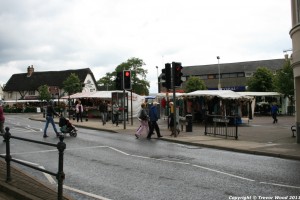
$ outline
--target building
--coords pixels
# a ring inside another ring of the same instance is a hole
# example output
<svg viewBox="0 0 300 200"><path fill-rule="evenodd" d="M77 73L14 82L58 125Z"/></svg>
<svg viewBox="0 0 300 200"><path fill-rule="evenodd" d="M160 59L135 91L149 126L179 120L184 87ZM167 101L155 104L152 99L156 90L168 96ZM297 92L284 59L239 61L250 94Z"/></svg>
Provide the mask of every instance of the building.
<svg viewBox="0 0 300 200"><path fill-rule="evenodd" d="M27 67L27 73L13 74L6 84L3 89L3 100L37 100L39 95L38 90L39 86L45 85L49 86L50 93L54 99L60 98L61 97L67 95L63 89L63 83L66 79L68 77L73 73L79 77L80 81L83 85L82 92L93 92L97 90L97 86L96 81L92 72L89 68L69 70L57 71L51 71L35 72L33 65Z"/></svg>
<svg viewBox="0 0 300 200"><path fill-rule="evenodd" d="M293 45L292 49L292 53L291 66L293 67L294 77L295 93L296 111L296 115L297 143L300 143L300 111L299 113L300 107L300 98L299 100L300 92L300 0L291 0L292 22L292 27L290 31L290 36L292 40L292 45Z"/></svg>
<svg viewBox="0 0 300 200"><path fill-rule="evenodd" d="M194 76L198 77L202 79L209 90L217 90L218 88L219 80L222 90L246 91L247 83L247 79L251 77L258 67L265 67L271 70L275 74L277 70L281 69L284 65L286 59L273 59L271 60L266 60L254 61L231 63L226 63L206 65L184 66L182 70L183 76L186 82L190 76ZM162 87L162 83L160 83L159 92L163 92L166 91L166 88ZM176 89L178 92L183 91L184 86L185 82L183 82L182 86ZM219 71L220 73L220 80L219 77Z"/></svg>

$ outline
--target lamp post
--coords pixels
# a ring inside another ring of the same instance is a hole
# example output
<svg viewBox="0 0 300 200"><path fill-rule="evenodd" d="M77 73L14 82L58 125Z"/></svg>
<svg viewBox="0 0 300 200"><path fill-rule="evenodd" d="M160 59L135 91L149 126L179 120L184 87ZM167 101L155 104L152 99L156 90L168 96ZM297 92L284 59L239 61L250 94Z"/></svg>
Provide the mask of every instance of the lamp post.
<svg viewBox="0 0 300 200"><path fill-rule="evenodd" d="M223 89L221 88L220 77L220 68L219 61L220 57L218 56L217 55L218 63L218 90L219 90Z"/></svg>

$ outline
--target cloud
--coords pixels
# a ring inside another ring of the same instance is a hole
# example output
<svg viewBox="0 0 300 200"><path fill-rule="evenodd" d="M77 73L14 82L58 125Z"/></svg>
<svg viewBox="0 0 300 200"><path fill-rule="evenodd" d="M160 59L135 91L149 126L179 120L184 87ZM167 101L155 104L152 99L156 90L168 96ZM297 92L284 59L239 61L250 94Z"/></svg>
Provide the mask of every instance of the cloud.
<svg viewBox="0 0 300 200"><path fill-rule="evenodd" d="M69 0L65 1L53 0L43 2L36 0L12 0L0 2L0 69L6 73L0 75L0 83L5 84L12 74L26 72L27 65L34 65L37 71L71 69L90 67L95 74L96 79L101 78L107 72L111 72L116 66L132 57L137 57L144 60L149 73L147 78L153 83L157 82L156 78L157 74L156 67L162 68L166 62L179 61L185 66L217 63L216 56L221 56L220 62L235 62L283 57L282 50L292 47L289 32L291 24L290 13L290 3L282 0L255 0L246 2L237 0L198 1L194 0L182 1L178 0L150 1L128 0L101 0L97 1L91 0ZM151 92L157 91L156 84L151 84Z"/></svg>

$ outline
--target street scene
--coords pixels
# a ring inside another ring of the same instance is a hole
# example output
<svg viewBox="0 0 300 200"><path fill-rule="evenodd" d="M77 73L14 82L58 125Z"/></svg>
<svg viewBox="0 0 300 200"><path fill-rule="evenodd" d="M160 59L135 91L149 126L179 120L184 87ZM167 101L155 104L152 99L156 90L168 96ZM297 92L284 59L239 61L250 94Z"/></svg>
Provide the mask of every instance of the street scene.
<svg viewBox="0 0 300 200"><path fill-rule="evenodd" d="M0 200L195 200L254 200L279 199L300 200L300 44L300 0L254 0L245 2L236 0L192 1L141 1L137 0L117 1L90 0L84 1L73 0L65 1L9 0L0 3Z"/></svg>
<svg viewBox="0 0 300 200"><path fill-rule="evenodd" d="M232 142L236 140L210 136L205 136L200 127L195 127L193 133L182 131L178 137L184 139L180 142L173 142L168 140L170 132L167 128L165 120L161 119L159 123L164 137L158 140L155 136L151 140L147 140L145 135L138 139L134 137L134 130L138 125L137 120L133 128L128 121L126 131L122 128L116 129L111 122L104 127L99 120L90 120L86 122L73 122L78 128L77 138L66 135L64 141L67 147L64 153L64 170L66 177L64 184L64 193L75 199L209 199L213 198L224 199L246 196L255 196L268 197L273 193L272 197L279 196L295 196L299 194L300 184L297 174L299 170L299 159L279 158L277 154L283 154L283 146L292 148L294 143L290 130L291 117L279 117L282 123L274 127L270 118L262 117L261 122L259 118L247 126L240 128L240 142L248 139L248 150L251 142L259 144L261 148L274 148L273 156L251 154L255 146L247 153L241 153L231 150L214 149L185 142L188 138L207 137L202 141L221 140L223 144L228 141ZM11 155L15 158L47 169L56 172L58 157L57 149L49 148L39 145L26 145L25 142L11 139ZM49 129L49 137L44 140L42 130L45 122L42 115L8 115L7 126L11 127L10 131L12 135L42 141L54 143L59 142L53 130ZM21 166L17 166L40 181L55 187L56 178ZM244 129L254 129L263 126L265 130L270 129L274 130L272 135L268 134L269 140L263 135L260 140L255 133L252 138ZM1 155L5 154L5 143L1 144ZM279 134L275 129L285 130L286 135ZM92 129L82 128L89 125Z"/></svg>

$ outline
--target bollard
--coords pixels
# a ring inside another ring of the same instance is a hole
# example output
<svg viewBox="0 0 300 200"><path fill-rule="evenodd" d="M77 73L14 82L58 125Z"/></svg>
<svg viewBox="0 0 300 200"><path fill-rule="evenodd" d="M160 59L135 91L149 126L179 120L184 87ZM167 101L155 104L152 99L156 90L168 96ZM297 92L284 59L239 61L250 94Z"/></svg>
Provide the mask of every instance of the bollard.
<svg viewBox="0 0 300 200"><path fill-rule="evenodd" d="M64 150L66 149L66 145L63 141L64 139L64 135L60 135L59 138L60 142L58 142L57 147L57 148L59 152L59 157L58 170L57 177L56 177L58 181L58 200L62 200L63 196L63 182L65 178L65 175L63 169L63 162Z"/></svg>
<svg viewBox="0 0 300 200"><path fill-rule="evenodd" d="M6 127L5 130L6 131L4 137L6 144L6 158L5 156L6 164L7 171L6 182L12 181L11 180L11 171L10 164L11 160L10 149L10 137L11 135L9 131L10 130L9 127Z"/></svg>

